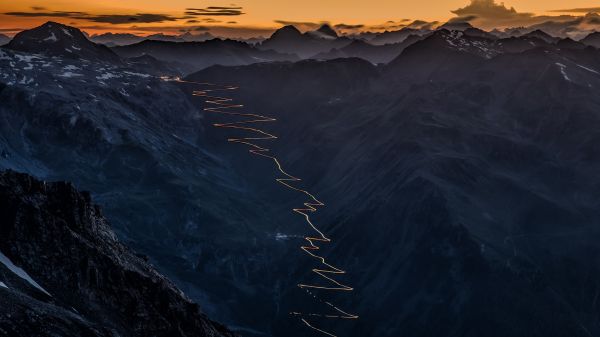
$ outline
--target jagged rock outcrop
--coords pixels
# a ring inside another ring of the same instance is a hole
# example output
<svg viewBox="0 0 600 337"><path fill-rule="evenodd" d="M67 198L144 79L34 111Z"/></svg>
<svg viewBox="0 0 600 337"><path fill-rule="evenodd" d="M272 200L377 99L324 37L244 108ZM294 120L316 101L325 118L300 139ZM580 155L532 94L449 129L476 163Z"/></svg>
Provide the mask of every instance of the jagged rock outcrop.
<svg viewBox="0 0 600 337"><path fill-rule="evenodd" d="M130 336L196 336L219 337L234 336L225 327L210 320L200 312L199 306L191 301L169 281L155 270L144 258L134 253L118 241L98 206L92 204L89 193L79 193L69 182L46 183L24 174L6 171L0 174L0 250L9 262L0 265L0 335L17 336ZM21 268L34 281L28 282L18 275L17 268ZM40 287L31 286L36 282Z"/></svg>

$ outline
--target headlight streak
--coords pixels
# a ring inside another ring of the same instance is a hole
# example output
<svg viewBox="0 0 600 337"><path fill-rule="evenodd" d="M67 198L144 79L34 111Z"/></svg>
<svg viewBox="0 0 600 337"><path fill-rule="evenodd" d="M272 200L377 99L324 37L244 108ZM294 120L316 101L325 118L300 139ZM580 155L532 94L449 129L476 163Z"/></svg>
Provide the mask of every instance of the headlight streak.
<svg viewBox="0 0 600 337"><path fill-rule="evenodd" d="M307 319L311 318L340 319L358 319L359 316L346 312L333 304L318 297L311 289L330 291L341 291L348 292L354 289L342 283L332 277L345 274L347 272L332 265L323 257L314 252L321 250L317 243L330 243L331 241L311 220L309 213L317 212L318 208L326 205L318 200L315 196L306 190L293 186L292 183L301 181L301 179L290 174L285 170L277 157L268 154L271 150L253 143L252 141L269 140L274 140L279 138L271 133L246 125L258 123L275 122L275 118L254 114L229 111L233 109L240 109L245 107L241 104L233 104L233 98L222 97L211 95L216 91L238 90L238 86L231 86L181 80L180 78L163 78L163 80L172 80L177 82L209 87L210 89L197 90L193 91L193 96L206 98L205 103L214 105L214 107L204 107L204 111L231 116L246 117L251 119L242 121L225 123L214 123L214 127L240 130L252 132L259 135L254 137L234 138L227 138L228 142L243 144L250 147L249 153L273 160L278 171L285 177L274 179L279 183L290 189L305 195L310 200L302 204L303 208L293 208L292 211L301 215L316 235L303 237L309 244L300 247L305 253L319 261L324 268L313 268L312 272L330 282L331 286L324 286L299 283L297 286L318 302L326 306L337 314L328 314L291 312L290 315L299 318L302 323L311 329L327 336L337 337L337 335L319 328Z"/></svg>

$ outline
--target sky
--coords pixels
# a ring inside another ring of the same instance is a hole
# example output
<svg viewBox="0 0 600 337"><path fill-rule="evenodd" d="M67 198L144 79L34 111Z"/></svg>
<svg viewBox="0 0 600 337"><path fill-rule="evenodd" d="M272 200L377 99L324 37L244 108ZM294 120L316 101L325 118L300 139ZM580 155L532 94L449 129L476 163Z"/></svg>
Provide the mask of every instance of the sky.
<svg viewBox="0 0 600 337"><path fill-rule="evenodd" d="M499 4L493 0L369 0L304 0L300 1L282 0L65 0L0 0L0 32L10 36L21 30L31 28L50 20L75 26L92 34L107 32L124 32L145 35L157 33L180 34L187 31L197 34L208 31L217 36L234 37L268 36L276 29L286 24L294 24L304 30L312 29L325 22L344 32L396 30L408 26L434 26L450 20L467 21L479 27L487 29L536 25L551 21L558 25L569 25L560 29L600 30L600 5L599 1L583 0L509 0Z"/></svg>

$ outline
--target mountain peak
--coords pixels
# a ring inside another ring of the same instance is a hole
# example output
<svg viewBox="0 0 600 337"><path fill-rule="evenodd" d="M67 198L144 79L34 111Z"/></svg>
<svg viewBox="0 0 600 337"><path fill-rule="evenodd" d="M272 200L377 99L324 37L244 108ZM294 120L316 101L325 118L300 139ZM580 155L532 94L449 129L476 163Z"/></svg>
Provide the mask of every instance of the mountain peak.
<svg viewBox="0 0 600 337"><path fill-rule="evenodd" d="M454 22L450 21L441 26L440 25L440 29L454 30L457 31L464 31L468 29L475 28L468 22L463 21L459 22Z"/></svg>
<svg viewBox="0 0 600 337"><path fill-rule="evenodd" d="M544 41L548 43L553 43L558 42L559 39L552 36L545 32L540 29L537 29L523 35L522 37L536 38Z"/></svg>
<svg viewBox="0 0 600 337"><path fill-rule="evenodd" d="M119 58L107 47L98 45L88 40L84 33L77 28L50 21L38 27L18 33L6 47L10 49L23 52L45 54L49 56L59 56L74 59L85 59L97 61L118 62Z"/></svg>
<svg viewBox="0 0 600 337"><path fill-rule="evenodd" d="M596 48L600 48L600 32L595 32L591 33L579 42L585 43L583 44L587 45L592 46Z"/></svg>
<svg viewBox="0 0 600 337"><path fill-rule="evenodd" d="M277 30L273 33L271 37L290 37L301 36L302 34L295 26L291 25L287 25Z"/></svg>
<svg viewBox="0 0 600 337"><path fill-rule="evenodd" d="M318 32L328 36L336 38L339 37L337 33L332 27L327 24L323 24L317 31Z"/></svg>

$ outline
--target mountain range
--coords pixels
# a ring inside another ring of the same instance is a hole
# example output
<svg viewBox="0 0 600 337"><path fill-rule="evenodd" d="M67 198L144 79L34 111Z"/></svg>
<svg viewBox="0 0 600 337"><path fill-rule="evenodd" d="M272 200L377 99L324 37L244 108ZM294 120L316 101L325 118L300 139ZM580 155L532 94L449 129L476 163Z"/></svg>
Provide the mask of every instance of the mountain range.
<svg viewBox="0 0 600 337"><path fill-rule="evenodd" d="M217 81L225 79L240 86L239 102L250 102L248 108L279 119L278 134L285 135L285 143L273 149L289 167L303 167L310 190L320 191L331 207L325 211L326 230L334 239L331 257L351 272L356 292L344 307L356 308L362 315L356 324L334 326L346 336L437 336L442 335L471 336L522 336L524 330L531 336L587 336L599 333L596 327L599 307L590 295L597 289L598 267L598 203L595 199L600 183L594 173L600 164L600 154L596 149L600 120L598 94L600 86L600 53L594 48L565 48L536 39L538 45L516 51L499 42L487 43L454 31L440 31L410 46L386 66L374 67L359 59L333 60L326 63L307 61L283 67L279 65L257 65L231 68L213 67L188 77L192 80ZM285 85L288 78L294 79L295 87ZM302 156L292 149L303 148ZM380 321L393 314L394 320Z"/></svg>
<svg viewBox="0 0 600 337"><path fill-rule="evenodd" d="M165 62L176 63L185 67L188 73L202 69L216 64L223 65L242 65L261 62L286 61L292 61L297 60L297 56L268 50L260 50L243 42L231 40L212 39L204 42L183 42L179 43L166 41L146 40L136 44L124 46L114 47L113 50L120 56L126 58L139 57L144 55L148 55Z"/></svg>
<svg viewBox="0 0 600 337"><path fill-rule="evenodd" d="M192 34L188 32L180 35L167 35L160 33L144 36L127 33L108 33L93 35L90 38L91 41L111 47L127 45L138 43L147 40L165 41L174 42L200 42L216 38L212 34L205 32L201 34Z"/></svg>
<svg viewBox="0 0 600 337"><path fill-rule="evenodd" d="M249 112L277 119L260 125L280 138L265 143L289 171L302 178L301 185L327 204L315 215L320 227L333 240L322 248L330 260L349 273L343 277L355 290L330 297L332 302L361 317L357 320L324 320L317 323L340 336L477 336L503 337L592 336L600 334L600 305L594 297L600 287L599 209L600 127L600 51L592 46L595 34L579 42L533 30L502 36L464 25L431 31L408 31L384 44L341 37L327 26L306 34L287 26L257 46L234 41L178 42L148 41L110 49L80 38L69 29L51 23L17 36L0 52L0 168L23 172L40 179L73 183L48 186L31 177L8 172L0 175L0 196L49 216L2 226L17 232L46 227L65 214L83 214L102 223L97 231L93 221L55 228L76 238L78 233L101 232L92 261L115 250L127 256L121 261L98 265L99 273L133 263L150 276L145 258L202 308L203 313L245 336L306 336L313 332L288 314L316 304L297 288L299 282L319 281L311 271L316 265L299 250L310 230L292 210L306 202L299 194L284 191L274 180L277 176L271 162L249 154L246 147L226 141L240 134L213 127L236 118L202 110L214 106L191 94L205 86L168 79L184 74L186 81L236 86L222 93ZM61 250L47 267L40 264L50 241L17 239L2 235L0 251L60 301L62 273L45 273L51 265L61 271L74 266L60 262ZM125 316L101 320L81 311L90 306L89 291L100 291L85 282L68 301L57 303L45 318L87 319L89 328L118 326ZM1 268L0 281L41 303L28 299L22 305L48 306L43 294ZM167 303L189 303L166 286ZM119 305L102 303L99 313L110 312ZM110 221L120 242L106 233ZM91 205L91 197L102 207L102 217ZM210 322L193 311L193 322ZM79 308L69 309L75 299L83 299ZM205 323L226 335L218 323ZM157 320L173 312L158 310ZM78 252L81 241L68 242ZM152 302L146 293L139 300ZM91 191L89 197L75 189ZM123 289L139 288L135 282Z"/></svg>

